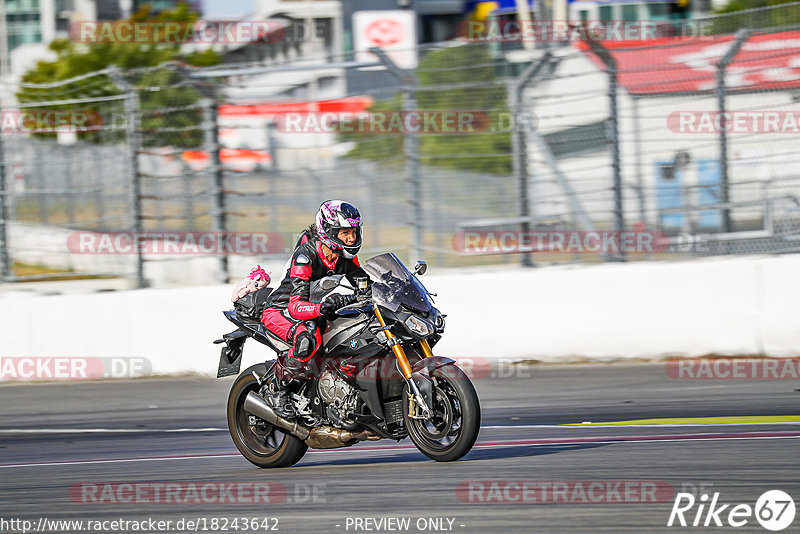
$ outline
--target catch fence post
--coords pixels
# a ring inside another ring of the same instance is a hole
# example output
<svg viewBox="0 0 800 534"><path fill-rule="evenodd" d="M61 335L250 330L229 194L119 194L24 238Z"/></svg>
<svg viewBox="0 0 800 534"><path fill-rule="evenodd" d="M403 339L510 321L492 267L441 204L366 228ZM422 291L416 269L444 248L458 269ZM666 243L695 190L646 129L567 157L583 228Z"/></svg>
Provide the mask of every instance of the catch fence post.
<svg viewBox="0 0 800 534"><path fill-rule="evenodd" d="M519 194L519 215L521 219L520 229L522 233L520 242L524 242L531 230L530 220L531 215L529 184L530 178L529 174L528 139L525 129L529 127L528 121L522 121L523 99L523 91L531 81L535 79L541 71L549 62L552 56L552 52L548 51L538 61L528 66L519 78L510 82L508 88L508 98L512 115L512 165L514 174L517 179ZM525 267L535 267L531 252L521 252L521 265Z"/></svg>
<svg viewBox="0 0 800 534"><path fill-rule="evenodd" d="M133 242L136 250L136 279L138 288L145 288L147 284L144 275L144 251L140 241L143 229L141 178L138 157L142 144L140 122L141 111L138 94L136 89L119 69L113 67L109 69L109 74L112 79L125 93L124 105L126 124L128 172L130 181L129 196L129 203L131 214L131 221L130 226L134 236Z"/></svg>
<svg viewBox="0 0 800 534"><path fill-rule="evenodd" d="M0 136L0 281L10 281L12 277L7 224L8 220L8 203L7 164L6 154L4 149L2 133ZM2 110L2 101L0 101L0 110Z"/></svg>
<svg viewBox="0 0 800 534"><path fill-rule="evenodd" d="M618 68L617 63L608 49L603 46L598 40L585 40L591 50L605 65L608 79L609 115L608 131L611 147L613 178L614 212L614 226L619 238L618 242L619 252L613 258L624 262L626 255L622 247L622 234L625 229L623 197L618 126Z"/></svg>
<svg viewBox="0 0 800 534"><path fill-rule="evenodd" d="M422 220L423 214L419 162L420 158L419 145L419 139L417 133L412 131L405 131L403 135L404 141L405 163L405 172L409 188L409 197L408 201L411 206L411 216L408 222L411 233L411 242L409 246L409 259L412 264L422 258L423 248ZM370 47L369 51L376 55L391 74L395 76L401 85L402 95L402 110L405 112L417 110L416 94L417 90L417 77L414 71L400 69L386 54L382 49Z"/></svg>
<svg viewBox="0 0 800 534"><path fill-rule="evenodd" d="M728 160L726 108L726 96L725 73L726 69L747 39L751 36L752 30L746 28L738 30L730 47L723 56L716 64L716 93L717 97L720 129L719 134L719 142L721 181L721 202L724 206L722 213L723 221L723 231L727 233L732 232L732 224L730 210L730 194Z"/></svg>
<svg viewBox="0 0 800 534"><path fill-rule="evenodd" d="M205 150L209 156L209 162L208 171L211 176L212 196L213 200L211 212L214 232L220 234L223 240L227 231L227 223L226 200L224 186L224 172L221 164L218 121L218 103L216 97L216 91L211 91L205 96L211 96L202 100L203 118L204 146ZM228 256L223 247L219 264L218 281L224 284L228 283Z"/></svg>

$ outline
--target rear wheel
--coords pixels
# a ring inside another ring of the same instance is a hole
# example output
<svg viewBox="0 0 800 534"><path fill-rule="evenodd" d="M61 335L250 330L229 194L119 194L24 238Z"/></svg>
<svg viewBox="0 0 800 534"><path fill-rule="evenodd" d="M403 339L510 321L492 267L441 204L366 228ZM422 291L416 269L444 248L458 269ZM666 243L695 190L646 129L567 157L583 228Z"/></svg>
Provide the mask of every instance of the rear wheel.
<svg viewBox="0 0 800 534"><path fill-rule="evenodd" d="M267 364L257 364L243 371L235 381L230 392L227 405L227 415L229 430L237 448L247 460L261 468L287 467L295 464L302 458L309 447L306 443L258 417L245 411L243 405L248 393L252 391L258 394L260 387L252 371L263 377L268 371ZM272 366L270 364L268 377L272 377Z"/></svg>
<svg viewBox="0 0 800 534"><path fill-rule="evenodd" d="M434 401L431 407L432 417L427 420L410 418L409 412L408 387L403 392L403 408L405 421L410 437L419 450L431 459L442 462L458 460L470 451L478 437L481 417L479 401L473 385L465 373L453 364L432 371L429 375L434 385L433 391Z"/></svg>

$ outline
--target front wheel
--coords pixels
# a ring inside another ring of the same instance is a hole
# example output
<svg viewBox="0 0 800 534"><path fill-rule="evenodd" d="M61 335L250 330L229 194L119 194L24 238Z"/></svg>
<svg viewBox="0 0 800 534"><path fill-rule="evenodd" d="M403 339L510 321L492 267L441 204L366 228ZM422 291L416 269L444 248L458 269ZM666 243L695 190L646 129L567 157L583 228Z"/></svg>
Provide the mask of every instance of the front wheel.
<svg viewBox="0 0 800 534"><path fill-rule="evenodd" d="M427 420L411 418L409 414L408 387L405 388L403 396L403 409L405 422L411 439L419 450L431 459L442 462L458 460L469 452L477 439L480 428L481 416L479 400L471 382L465 373L454 365L447 365L431 372L429 376L433 383L434 406L430 407L433 415Z"/></svg>
<svg viewBox="0 0 800 534"><path fill-rule="evenodd" d="M242 372L232 386L227 405L227 415L229 430L236 447L247 460L261 468L274 468L291 466L298 462L307 451L308 445L304 442L256 416L245 411L243 405L249 391L259 392L260 387L253 374L253 370L260 376L264 376L268 369L266 364L257 364ZM273 374L270 366L269 375Z"/></svg>

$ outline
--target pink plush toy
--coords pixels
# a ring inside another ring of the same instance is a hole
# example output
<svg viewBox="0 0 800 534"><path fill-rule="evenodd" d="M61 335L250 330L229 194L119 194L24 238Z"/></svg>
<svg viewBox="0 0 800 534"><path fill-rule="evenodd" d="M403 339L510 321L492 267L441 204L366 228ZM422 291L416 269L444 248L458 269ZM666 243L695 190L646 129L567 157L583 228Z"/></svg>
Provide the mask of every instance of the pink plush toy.
<svg viewBox="0 0 800 534"><path fill-rule="evenodd" d="M266 286L270 283L270 275L259 265L253 268L248 276L239 282L234 289L231 298L232 302L234 302L246 295Z"/></svg>

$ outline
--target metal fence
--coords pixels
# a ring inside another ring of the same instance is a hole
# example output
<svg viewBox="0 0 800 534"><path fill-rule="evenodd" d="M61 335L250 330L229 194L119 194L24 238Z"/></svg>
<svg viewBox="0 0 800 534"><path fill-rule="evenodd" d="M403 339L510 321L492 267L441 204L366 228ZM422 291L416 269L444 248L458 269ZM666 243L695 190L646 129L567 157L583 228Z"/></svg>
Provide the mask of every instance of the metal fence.
<svg viewBox="0 0 800 534"><path fill-rule="evenodd" d="M800 33L795 26L741 30L740 15L710 18L692 31L644 42L537 43L531 51L517 42L455 41L422 47L417 69L402 70L380 51L371 63L347 61L303 62L284 65L241 64L194 70L177 63L127 71L109 69L54 84L21 86L15 111L81 110L98 119L83 131L3 133L0 151L0 268L6 282L61 277L122 276L143 285L192 280L223 281L239 276L247 262L285 260L295 240L322 200L345 197L361 208L366 224L364 255L390 250L413 260L423 256L435 265L452 267L519 262L525 264L691 258L705 255L797 252L800 233L800 173L796 164L798 130L790 122L800 117ZM148 246L101 254L82 250L83 239L94 246L125 233L156 240L177 233L266 233L272 244L264 254L154 252ZM659 246L629 251L586 246L586 235L610 235L613 243L624 232L655 234ZM760 21L792 22L797 5L760 10ZM544 245L524 246L524 236L546 235ZM553 240L555 234L580 241L576 249ZM769 111L779 115L767 129L763 123Z"/></svg>

